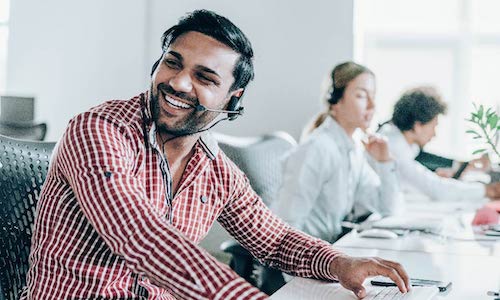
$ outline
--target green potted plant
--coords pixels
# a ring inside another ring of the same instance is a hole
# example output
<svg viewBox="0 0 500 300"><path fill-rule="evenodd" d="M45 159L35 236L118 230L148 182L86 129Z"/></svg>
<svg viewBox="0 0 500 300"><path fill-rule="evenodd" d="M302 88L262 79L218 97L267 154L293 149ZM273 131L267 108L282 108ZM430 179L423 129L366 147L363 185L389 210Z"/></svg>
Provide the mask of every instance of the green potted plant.
<svg viewBox="0 0 500 300"><path fill-rule="evenodd" d="M498 164L500 161L499 145L500 123L500 116L492 107L486 108L482 105L478 106L474 104L474 110L471 114L470 119L466 120L473 124L473 128L465 131L473 136L473 139L481 141L481 146L472 153L473 155L478 154L483 154L487 153L490 157L491 161L493 162L491 175L492 177L492 181L500 181L500 167Z"/></svg>

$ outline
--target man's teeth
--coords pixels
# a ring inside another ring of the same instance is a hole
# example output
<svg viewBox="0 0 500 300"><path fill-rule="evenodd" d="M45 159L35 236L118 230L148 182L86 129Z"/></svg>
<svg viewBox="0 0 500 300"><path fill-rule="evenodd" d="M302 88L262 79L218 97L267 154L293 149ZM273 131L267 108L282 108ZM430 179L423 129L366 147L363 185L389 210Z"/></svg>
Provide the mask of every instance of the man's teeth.
<svg viewBox="0 0 500 300"><path fill-rule="evenodd" d="M182 102L176 100L169 97L165 95L165 98L168 103L172 105L177 107L186 109L191 108L191 106Z"/></svg>

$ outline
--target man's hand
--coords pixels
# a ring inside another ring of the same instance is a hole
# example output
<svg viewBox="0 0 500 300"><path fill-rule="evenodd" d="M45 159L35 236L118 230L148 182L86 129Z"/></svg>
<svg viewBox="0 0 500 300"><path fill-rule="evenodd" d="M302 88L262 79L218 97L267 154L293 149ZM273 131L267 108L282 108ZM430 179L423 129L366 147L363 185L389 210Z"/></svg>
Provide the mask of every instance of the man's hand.
<svg viewBox="0 0 500 300"><path fill-rule="evenodd" d="M483 154L480 158L476 159L470 161L469 166L470 166L474 167L472 168L478 170L485 172L489 171L491 168L491 162L489 158L488 154Z"/></svg>
<svg viewBox="0 0 500 300"><path fill-rule="evenodd" d="M437 168L435 171L436 174L441 177L448 178L452 178L456 171L454 168Z"/></svg>
<svg viewBox="0 0 500 300"><path fill-rule="evenodd" d="M362 284L367 277L382 275L388 277L394 281L402 293L405 293L410 290L409 278L403 267L398 263L375 257L371 258L364 258L345 256L336 257L330 266L330 272L335 275L336 275L341 285L347 289L353 291L358 298L362 298L366 296L366 291Z"/></svg>
<svg viewBox="0 0 500 300"><path fill-rule="evenodd" d="M378 135L368 135L368 137L362 141L364 145L367 152L376 160L380 162L386 162L391 160L390 154L386 138Z"/></svg>
<svg viewBox="0 0 500 300"><path fill-rule="evenodd" d="M500 182L494 182L496 183L491 183L486 185L486 197L490 198L492 200L499 200L500 198Z"/></svg>

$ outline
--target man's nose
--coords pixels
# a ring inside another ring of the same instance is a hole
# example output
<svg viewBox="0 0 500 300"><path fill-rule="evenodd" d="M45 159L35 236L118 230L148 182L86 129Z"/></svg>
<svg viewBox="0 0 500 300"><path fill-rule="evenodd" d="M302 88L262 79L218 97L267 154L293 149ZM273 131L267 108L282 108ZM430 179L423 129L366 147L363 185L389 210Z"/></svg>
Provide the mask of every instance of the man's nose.
<svg viewBox="0 0 500 300"><path fill-rule="evenodd" d="M174 75L169 81L169 83L173 89L180 92L184 92L186 93L191 91L192 89L192 83L190 74L185 70L183 70Z"/></svg>

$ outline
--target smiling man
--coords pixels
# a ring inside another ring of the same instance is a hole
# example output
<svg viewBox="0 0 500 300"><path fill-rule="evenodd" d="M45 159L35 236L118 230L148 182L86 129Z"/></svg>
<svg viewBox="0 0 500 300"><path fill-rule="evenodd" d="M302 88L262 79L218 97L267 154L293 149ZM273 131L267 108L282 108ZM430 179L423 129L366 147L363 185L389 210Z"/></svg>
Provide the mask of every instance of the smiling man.
<svg viewBox="0 0 500 300"><path fill-rule="evenodd" d="M408 277L400 264L376 258L351 258L336 251L328 244L291 228L273 215L251 188L246 177L222 152L206 130L220 119L235 119L241 112L240 99L246 86L253 77L253 53L250 43L243 33L227 19L212 12L201 10L189 14L164 33L162 42L163 54L154 65L150 90L131 99L110 101L72 118L55 154L39 202L30 258L30 269L21 299L265 299L265 295L246 282L225 265L220 263L197 245L216 220L245 247L262 261L294 275L329 280L337 279L359 296L366 294L361 284L367 276L381 274L391 277L403 292L408 289Z"/></svg>

